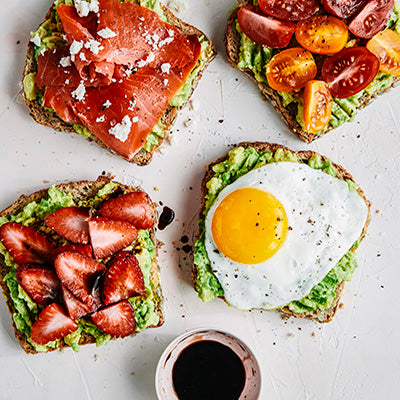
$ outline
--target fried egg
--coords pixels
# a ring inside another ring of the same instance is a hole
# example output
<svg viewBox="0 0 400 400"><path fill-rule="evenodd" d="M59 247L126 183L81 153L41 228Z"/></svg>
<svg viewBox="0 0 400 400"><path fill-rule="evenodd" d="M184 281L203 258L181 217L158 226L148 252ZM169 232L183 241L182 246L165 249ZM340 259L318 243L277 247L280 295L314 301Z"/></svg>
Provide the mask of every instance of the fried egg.
<svg viewBox="0 0 400 400"><path fill-rule="evenodd" d="M256 308L273 309L301 299L310 293L311 289L322 280L359 238L368 217L368 207L357 191L350 190L348 183L301 163L286 162L270 163L250 171L222 190L207 214L205 222L205 245L212 269L223 289L226 301L234 307L245 310Z"/></svg>

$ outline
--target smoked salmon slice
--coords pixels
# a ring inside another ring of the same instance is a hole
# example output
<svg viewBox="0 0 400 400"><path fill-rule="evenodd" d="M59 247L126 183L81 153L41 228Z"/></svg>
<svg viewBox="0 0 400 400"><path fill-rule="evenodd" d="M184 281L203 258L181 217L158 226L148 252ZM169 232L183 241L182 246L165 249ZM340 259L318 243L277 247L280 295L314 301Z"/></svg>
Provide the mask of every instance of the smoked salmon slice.
<svg viewBox="0 0 400 400"><path fill-rule="evenodd" d="M130 1L121 2L117 0L99 0L99 12L90 14L86 17L80 17L74 6L63 4L56 9L61 21L69 45L55 50L49 50L38 57L38 69L35 81L38 87L45 88L43 106L51 108L66 122L84 125L103 143L129 161L144 145L147 137L159 120L197 63L201 50L200 43L196 35L185 36L174 26L162 21L156 12Z"/></svg>

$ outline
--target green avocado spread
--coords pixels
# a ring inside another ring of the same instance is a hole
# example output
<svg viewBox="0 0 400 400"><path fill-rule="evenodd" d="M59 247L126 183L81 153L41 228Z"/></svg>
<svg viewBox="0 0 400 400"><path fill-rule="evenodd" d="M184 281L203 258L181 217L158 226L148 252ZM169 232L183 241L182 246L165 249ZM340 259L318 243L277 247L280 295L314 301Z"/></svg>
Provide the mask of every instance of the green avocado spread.
<svg viewBox="0 0 400 400"><path fill-rule="evenodd" d="M205 217L221 191L240 177L252 170L270 163L286 161L299 162L297 156L290 151L279 149L274 153L270 152L258 152L252 147L245 148L237 147L230 151L228 159L213 166L214 176L206 183L205 204L203 217L199 222L200 236L195 245L194 257L195 275L195 287L202 301L210 301L219 296L223 296L224 292L217 278L212 271L211 264L205 246ZM314 286L310 293L304 298L286 305L292 312L299 313L317 310L323 310L331 306L336 296L336 287L343 281L349 281L357 266L357 262L352 250L357 247L359 243L355 243L352 247L318 285ZM329 159L324 160L318 155L313 155L307 163L311 168L318 169L334 177L338 174L336 170ZM347 181L350 190L357 190L356 184L351 181Z"/></svg>
<svg viewBox="0 0 400 400"><path fill-rule="evenodd" d="M45 352L52 348L58 347L61 341L72 347L74 351L79 351L79 344L82 334L88 334L94 337L98 346L106 343L111 339L110 335L103 332L92 323L89 318L82 317L78 321L79 328L64 338L42 345L37 345L30 340L31 328L40 313L42 308L32 301L27 294L17 282L16 273L18 266L0 240L0 253L4 258L5 264L10 268L4 279L9 290L14 310L12 316L17 329L26 336L26 340L39 352ZM44 220L46 216L63 207L78 206L85 206L98 207L112 193L120 186L117 182L110 182L100 189L96 196L84 202L75 202L71 194L62 192L54 186L49 188L47 198L43 198L40 202L32 202L28 204L17 214L6 217L0 217L0 226L7 222L12 221L28 226L33 226L40 231L52 235L59 245L68 243L44 225ZM159 321L159 317L155 310L160 300L156 285L150 278L152 264L155 256L155 246L147 230L139 230L137 240L126 249L134 252L139 262L144 278L146 295L128 299L135 311L136 326L136 333L150 326L157 325Z"/></svg>
<svg viewBox="0 0 400 400"><path fill-rule="evenodd" d="M31 38L34 38L37 34L40 39L40 45L35 45L35 56L36 60L41 53L48 50L67 45L68 43L64 38L63 28L59 17L55 8L61 4L74 5L73 0L56 0L51 14L47 20L41 24L35 32L31 32ZM187 78L185 82L170 102L170 106L175 107L181 107L187 102L191 95L192 91L193 83L198 75L204 68L210 58L212 51L211 43L203 36L199 36L199 40L201 45L201 53L196 65ZM36 73L33 72L26 75L23 80L24 92L27 99L31 101L38 100L41 105L44 91L39 89L35 84ZM159 140L165 135L165 126L162 121L162 117L148 135L145 143L142 149L150 153L159 143ZM128 1L133 1L156 12L159 16L161 20L166 21L166 18L158 0L125 0ZM74 124L72 126L76 133L86 138L94 136L85 126ZM54 112L52 109L47 110Z"/></svg>
<svg viewBox="0 0 400 400"><path fill-rule="evenodd" d="M333 98L332 114L328 124L318 135L330 128L335 128L346 122L354 120L358 108L361 104L361 99L366 95L373 95L382 90L389 88L394 83L394 76L381 72L380 71L370 85L360 92L353 96L348 98L342 99ZM258 45L249 39L241 30L236 19L236 28L240 36L240 49L238 67L243 70L251 70L254 76L257 81L268 85L268 81L266 75L266 66L272 58L279 50ZM303 130L304 129L303 114L303 106L302 91L297 92L277 92L281 99L283 107L288 107L290 104L296 111L296 120ZM396 0L394 10L388 24L388 28L393 30L400 34L400 4ZM254 5L257 5L257 0L254 0Z"/></svg>

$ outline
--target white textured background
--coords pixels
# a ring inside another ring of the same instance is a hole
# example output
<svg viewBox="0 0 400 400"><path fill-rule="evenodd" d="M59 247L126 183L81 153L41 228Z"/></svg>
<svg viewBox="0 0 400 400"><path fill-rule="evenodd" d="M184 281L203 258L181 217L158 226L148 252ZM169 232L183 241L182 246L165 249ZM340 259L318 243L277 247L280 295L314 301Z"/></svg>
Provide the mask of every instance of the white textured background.
<svg viewBox="0 0 400 400"><path fill-rule="evenodd" d="M206 72L193 97L193 109L186 108L179 117L174 132L174 146L164 145L165 153L156 155L150 167L136 167L77 136L56 133L34 123L21 99L19 84L22 72L28 35L41 21L49 6L49 0L2 0L0 11L0 167L1 186L0 208L8 207L21 193L30 193L51 183L96 178L103 170L115 173L120 180L138 178L155 202L160 201L176 210L176 221L166 230L159 233L159 239L166 243L160 254L161 274L165 298L165 326L144 332L134 339L124 339L99 348L89 345L76 354L71 351L33 356L25 355L15 340L4 301L0 300L0 399L122 399L155 400L154 374L157 361L163 350L174 337L185 330L207 326L225 329L243 339L254 351L262 368L263 384L261 399L310 399L397 399L400 392L400 265L399 261L400 191L399 181L400 157L400 87L381 97L360 114L354 123L343 126L311 145L306 145L291 134L269 104L262 101L254 84L227 64L224 52L223 35L229 10L235 5L235 0L185 0L186 8L177 14L203 30L215 41L219 54ZM192 238L200 202L200 185L205 165L227 152L230 144L245 140L278 142L297 150L312 149L330 157L350 171L372 202L372 219L368 235L358 251L359 267L351 283L346 286L343 298L344 308L339 310L333 322L323 326L309 321L291 320L285 323L276 313L242 312L229 308L220 300L203 305L189 284L190 272L181 252L177 251L183 231ZM190 119L192 123L188 128L184 123Z"/></svg>

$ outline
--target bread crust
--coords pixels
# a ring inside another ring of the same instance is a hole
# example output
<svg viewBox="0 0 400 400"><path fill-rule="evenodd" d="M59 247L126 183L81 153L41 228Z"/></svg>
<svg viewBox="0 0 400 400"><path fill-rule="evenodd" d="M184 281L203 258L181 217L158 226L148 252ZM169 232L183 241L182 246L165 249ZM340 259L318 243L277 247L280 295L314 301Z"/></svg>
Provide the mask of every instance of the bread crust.
<svg viewBox="0 0 400 400"><path fill-rule="evenodd" d="M94 136L86 138L87 140L96 142L100 146L132 163L142 166L146 165L150 163L154 153L161 145L171 132L171 129L180 110L186 106L187 102L180 107L168 106L161 118L161 121L165 127L163 137L159 139L158 144L149 152L142 149L137 152L132 159L129 160L109 148ZM28 100L24 92L24 98L33 119L39 124L50 127L57 131L78 134L71 124L65 122L55 114L41 106L37 100ZM204 71L215 57L217 52L215 47L204 33L195 27L184 22L175 16L167 7L160 3L161 8L166 16L168 23L175 26L185 35L195 35L200 38L202 36L206 38L210 44L210 54L203 68L197 75L193 82L189 99L193 93ZM33 72L37 72L37 63L34 56L35 47L33 43L29 41L22 80L24 79L26 75ZM42 23L49 18L54 4L52 4Z"/></svg>
<svg viewBox="0 0 400 400"><path fill-rule="evenodd" d="M109 182L113 181L113 177L105 176L99 176L96 181L82 181L67 183L56 185L56 188L66 193L71 193L75 201L84 201L94 197L101 188ZM150 198L146 192L147 200L151 204L152 212L152 216L154 223L154 227L149 230L151 239L155 245L156 251L151 270L151 280L156 287L156 293L160 300L155 310L159 318L158 325L148 327L153 328L161 326L164 322L162 307L163 298L160 284L158 260L158 250L159 244L155 236L155 227L158 216L156 203L152 203ZM20 212L28 204L34 201L39 202L48 195L48 189L43 189L28 195L22 195L11 205L0 212L0 217L7 217ZM14 304L10 296L10 293L4 278L10 269L5 263L4 256L0 254L0 285L3 291L9 311L11 315L15 312ZM30 343L26 339L25 335L18 330L12 318L11 318L15 333L15 335L24 351L29 354L34 354L38 353ZM83 345L97 342L94 337L88 334L82 333L79 345ZM137 191L144 191L140 188L120 184L119 189L126 193ZM47 350L52 351L69 347L62 341L60 346L54 349ZM134 336L138 333L134 333L130 336Z"/></svg>
<svg viewBox="0 0 400 400"><path fill-rule="evenodd" d="M249 69L240 69L238 66L240 50L240 36L236 28L236 21L239 8L236 8L230 16L228 20L224 41L228 60L231 65L242 72L252 80L258 87L261 93L262 98L271 102L273 106L292 132L298 135L300 139L307 143L310 143L326 134L334 128L330 127L318 135L306 132L299 124L296 119L297 108L290 104L286 107L283 106L282 99L275 90L265 83L256 80L253 72ZM388 88L379 90L375 94L371 95L365 93L360 100L360 104L357 110L364 108L376 97L393 87L400 81L400 76L394 78L394 83ZM251 0L243 0L241 4L246 5L252 3Z"/></svg>
<svg viewBox="0 0 400 400"><path fill-rule="evenodd" d="M291 317L312 319L322 323L330 322L333 318L337 310L339 303L345 284L344 280L336 288L336 296L331 307L324 310L317 310L298 314L291 311L286 307L278 310L282 315L283 319ZM312 156L317 154L320 155L323 161L328 158L313 151L294 151L282 145L262 142L241 142L236 147L240 146L245 148L252 147L258 152L270 152L274 153L279 149L290 152L296 155L300 163L307 163ZM202 219L206 204L205 197L207 190L206 184L214 175L213 166L228 159L228 153L207 166L206 171L201 186L202 200L199 218ZM366 234L370 219L370 209L371 205L361 188L359 186L357 191L364 201L368 209L368 216L359 240L362 240ZM335 163L331 163L338 173L337 178L343 180L350 180L355 182L352 176L341 166ZM193 284L196 278L196 269L193 263L192 278ZM201 230L197 236L197 240L200 238Z"/></svg>

